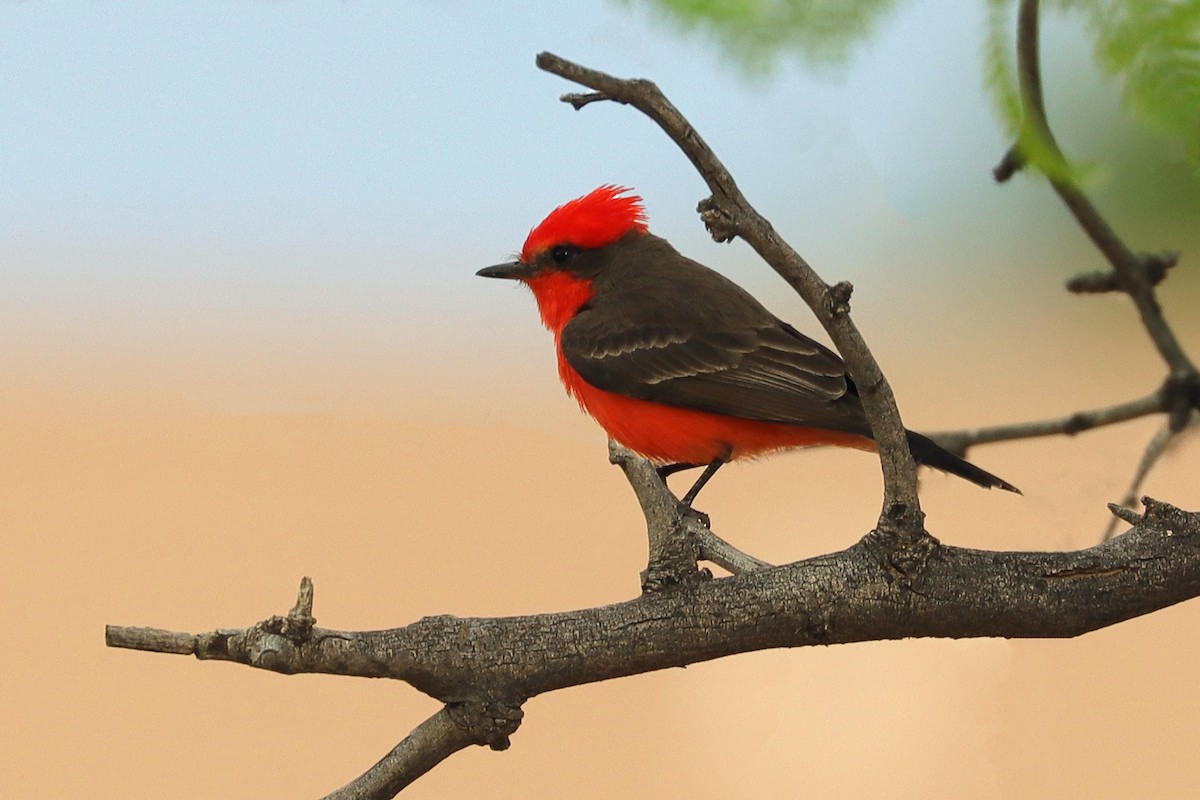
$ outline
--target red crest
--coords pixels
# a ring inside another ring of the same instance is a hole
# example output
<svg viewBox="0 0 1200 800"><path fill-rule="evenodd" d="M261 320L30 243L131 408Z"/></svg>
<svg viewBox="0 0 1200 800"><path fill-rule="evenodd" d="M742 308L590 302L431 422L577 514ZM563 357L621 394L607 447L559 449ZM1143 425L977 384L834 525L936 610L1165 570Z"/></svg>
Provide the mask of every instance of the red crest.
<svg viewBox="0 0 1200 800"><path fill-rule="evenodd" d="M621 196L633 191L627 187L604 185L584 196L570 201L558 207L530 232L521 251L521 261L527 263L548 247L566 245L587 249L603 247L618 240L631 231L646 232L647 224L641 197L635 195Z"/></svg>

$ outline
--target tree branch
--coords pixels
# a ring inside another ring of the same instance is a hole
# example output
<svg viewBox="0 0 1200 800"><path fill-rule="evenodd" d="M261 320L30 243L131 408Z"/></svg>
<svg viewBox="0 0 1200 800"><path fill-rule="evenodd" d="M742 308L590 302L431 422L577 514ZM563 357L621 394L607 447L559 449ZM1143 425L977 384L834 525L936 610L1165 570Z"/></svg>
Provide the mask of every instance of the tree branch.
<svg viewBox="0 0 1200 800"><path fill-rule="evenodd" d="M1076 414L1060 420L986 428L943 434L936 439L961 453L971 444L1061 433L1072 434L1085 429L1159 412L1168 413L1167 427L1150 442L1122 504L1132 503L1145 476L1164 450L1200 408L1200 374L1183 349L1158 305L1155 288L1178 261L1178 253L1134 253L1120 238L1081 189L1049 125L1043 97L1039 49L1039 0L1021 0L1018 13L1017 62L1019 89L1025 120L1018 142L1009 149L994 173L997 181L1006 181L1015 171L1032 162L1038 165L1080 226L1112 266L1111 272L1091 272L1070 278L1066 287L1074 293L1124 292L1132 299L1143 325L1169 370L1164 389L1146 398L1110 408ZM1104 538L1111 536L1116 525L1110 524Z"/></svg>
<svg viewBox="0 0 1200 800"><path fill-rule="evenodd" d="M470 729L457 723L447 705L422 723L407 737L361 776L339 789L327 795L323 800L387 800L454 753L471 745L478 744Z"/></svg>
<svg viewBox="0 0 1200 800"><path fill-rule="evenodd" d="M1075 294L1102 293L1124 290L1115 272L1109 270L1082 273L1070 278L1066 283L1067 290ZM1177 265L1180 254L1175 252L1163 252L1159 253L1138 253L1137 258L1142 280L1148 283L1155 287L1165 279L1170 269Z"/></svg>
<svg viewBox="0 0 1200 800"><path fill-rule="evenodd" d="M628 477L646 517L651 549L640 598L591 609L505 618L426 617L400 628L358 632L315 627L312 582L305 577L292 610L248 627L191 634L152 628L108 626L107 645L235 662L284 674L319 673L401 680L445 704L362 776L328 796L337 800L390 797L453 753L473 743L503 750L520 723L524 701L545 692L763 649L916 637L1070 637L1200 596L1200 516L1144 497L1145 514L1110 505L1113 514L1133 525L1127 533L1092 548L1064 553L991 552L946 546L924 532L916 495L915 471L891 391L848 315L850 284L826 285L750 206L705 143L651 82L617 79L543 53L538 66L596 90L563 98L579 109L602 99L631 104L656 121L693 161L714 194L699 207L706 226L719 241L740 235L801 294L839 347L861 392L879 446L885 481L885 502L878 529L842 552L775 567L737 550L711 532L705 516L681 510L650 463L614 448L611 456ZM1162 390L1129 403L1025 426L1025 436L1072 432L1164 410L1187 415L1200 401L1200 384L1190 363L1159 347L1173 370ZM1036 2L1022 2L1023 31L1030 31L1027 15L1032 7L1033 56L1029 107L1042 107L1036 68ZM960 446L1012 437L1014 425L941 435L960 438ZM713 580L695 562L708 558L736 574ZM1017 147L1004 160L1009 169L1018 169L1025 158ZM1130 292L1128 277L1113 265L1123 291Z"/></svg>
<svg viewBox="0 0 1200 800"><path fill-rule="evenodd" d="M1200 516L1145 498L1147 512L1129 532L1103 544L1075 552L990 552L932 544L920 561L898 562L876 535L838 553L713 581L693 582L617 604L575 611L505 618L427 617L404 627L384 631L350 632L314 628L306 641L280 638L267 659L256 644L269 635L272 619L249 628L197 634L141 635L144 629L109 628L109 644L178 654L180 640L198 643L191 652L198 658L218 658L283 673L323 673L399 679L448 704L481 703L489 707L517 708L528 697L563 688L769 648L918 637L1071 637L1200 595ZM491 741L478 732L474 741Z"/></svg>
<svg viewBox="0 0 1200 800"><path fill-rule="evenodd" d="M707 516L681 504L669 490L651 463L615 442L609 441L610 461L621 467L637 498L647 522L650 551L647 569L642 574L642 591L654 591L680 583L711 578L711 573L697 569L697 560L707 560L734 574L770 567L769 563L741 551L714 533Z"/></svg>
<svg viewBox="0 0 1200 800"><path fill-rule="evenodd" d="M1147 445L1125 494L1119 502L1122 507L1132 506L1137 500L1145 480L1159 459L1179 441L1189 430L1194 431L1200 423L1200 413L1196 413L1191 416L1187 427L1179 431L1174 431L1169 423L1162 425ZM1117 532L1117 518L1108 523L1100 541L1109 541Z"/></svg>
<svg viewBox="0 0 1200 800"><path fill-rule="evenodd" d="M708 184L712 196L698 205L702 220L717 242L741 237L792 286L813 311L840 352L859 391L878 448L884 479L884 502L877 529L908 544L918 542L923 534L923 519L917 493L916 471L892 390L849 314L850 283L829 286L796 251L780 238L769 223L749 204L731 175L695 129L650 80L620 79L543 51L535 60L539 68L594 90L588 94L568 94L560 98L577 109L602 99L633 106L654 121L677 145Z"/></svg>
<svg viewBox="0 0 1200 800"><path fill-rule="evenodd" d="M1112 266L1114 281L1134 302L1142 322L1174 378L1195 383L1200 382L1196 368L1183 350L1161 312L1150 276L1164 272L1175 260L1154 255L1136 255L1115 232L1080 188L1071 173L1066 159L1049 125L1043 97L1039 55L1039 0L1022 0L1019 7L1017 49L1019 88L1025 116L1025 130L1017 147L1024 154L1019 163L1029 163L1031 151L1042 156L1040 163L1050 183L1088 236ZM1185 410L1173 411L1173 427L1177 430L1182 427Z"/></svg>
<svg viewBox="0 0 1200 800"><path fill-rule="evenodd" d="M1062 417L1037 421L980 427L930 434L929 437L943 447L961 456L965 454L968 448L974 445L1057 435L1071 436L1089 430L1163 412L1168 406L1168 397L1165 390L1159 390L1147 396L1112 406L1078 412Z"/></svg>

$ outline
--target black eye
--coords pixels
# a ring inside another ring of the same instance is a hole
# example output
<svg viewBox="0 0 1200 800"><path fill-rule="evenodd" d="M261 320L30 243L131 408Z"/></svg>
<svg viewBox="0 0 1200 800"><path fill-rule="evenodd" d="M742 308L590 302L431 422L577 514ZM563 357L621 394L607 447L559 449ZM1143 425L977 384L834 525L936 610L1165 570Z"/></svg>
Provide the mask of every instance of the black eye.
<svg viewBox="0 0 1200 800"><path fill-rule="evenodd" d="M574 252L573 248L563 245L552 247L550 254L553 261L557 264L564 264L569 261Z"/></svg>

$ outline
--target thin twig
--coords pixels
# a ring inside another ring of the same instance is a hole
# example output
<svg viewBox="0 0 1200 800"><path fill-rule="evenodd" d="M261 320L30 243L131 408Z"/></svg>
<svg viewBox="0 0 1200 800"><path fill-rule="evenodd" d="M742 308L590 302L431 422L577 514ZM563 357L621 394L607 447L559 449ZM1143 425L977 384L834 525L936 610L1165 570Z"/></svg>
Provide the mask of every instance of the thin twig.
<svg viewBox="0 0 1200 800"><path fill-rule="evenodd" d="M1126 508L1131 508L1137 502L1144 483L1150 472L1161 457L1179 442L1186 430L1196 430L1200 415L1193 413L1186 428L1180 431L1174 431L1169 421L1162 425L1149 442L1140 460L1126 492L1117 505ZM1102 542L1107 541L1115 535L1119 518L1115 516L1109 522L1101 538Z"/></svg>
<svg viewBox="0 0 1200 800"><path fill-rule="evenodd" d="M367 771L344 786L326 796L323 800L389 800L407 786L454 753L469 746L478 744L470 730L457 724L446 706L418 726L401 742Z"/></svg>
<svg viewBox="0 0 1200 800"><path fill-rule="evenodd" d="M1136 254L1120 238L1081 189L1049 125L1044 102L1039 55L1039 0L1021 0L1018 15L1017 52L1019 88L1025 119L1020 141L1008 151L996 173L997 180L1004 181L1016 170L1030 161L1033 153L1040 155L1042 170L1078 223L1111 265L1113 271L1087 273L1068 280L1067 289L1077 293L1122 291L1132 299L1145 329L1168 367L1168 378L1162 390L1142 400L1046 422L944 434L941 440L961 450L974 443L1073 432L1161 411L1169 414L1166 425L1149 443L1121 505L1133 504L1149 471L1193 416L1193 409L1200 409L1200 374L1183 349L1162 312L1154 289L1178 261L1178 253ZM1106 528L1104 540L1110 539L1116 529L1115 518Z"/></svg>
<svg viewBox="0 0 1200 800"><path fill-rule="evenodd" d="M1112 406L1077 412L1063 417L1020 423L982 427L929 434L930 438L946 449L963 456L969 447L980 444L1057 435L1073 435L1089 430L1163 412L1167 407L1167 394L1160 390L1147 396Z"/></svg>
<svg viewBox="0 0 1200 800"><path fill-rule="evenodd" d="M1124 291L1116 273L1110 270L1082 273L1067 280L1066 287L1069 292L1080 294ZM1155 287L1165 279L1170 269L1177 265L1180 254L1176 252L1140 253L1137 256L1144 280Z"/></svg>
<svg viewBox="0 0 1200 800"><path fill-rule="evenodd" d="M1116 281L1134 303L1144 326L1172 374L1178 379L1197 380L1197 370L1182 348L1164 317L1157 301L1153 284L1146 277L1154 268L1133 252L1114 231L1071 176L1066 159L1050 128L1044 104L1039 57L1039 0L1022 0L1019 8L1017 49L1019 86L1025 117L1025 137L1032 137L1031 144L1043 153L1049 162L1044 171L1051 184L1088 236L1112 265Z"/></svg>
<svg viewBox="0 0 1200 800"><path fill-rule="evenodd" d="M917 490L917 474L892 390L848 313L849 284L841 284L838 292L818 276L811 266L776 233L770 224L750 205L731 175L696 130L651 81L620 79L544 52L537 56L537 65L541 69L594 90L596 95L566 95L562 99L577 108L603 98L632 106L653 120L679 147L707 183L713 197L700 203L701 218L714 238L722 242L739 235L792 286L813 311L844 358L848 372L858 388L880 456L884 481L884 503L878 526L882 533L900 536L899 543L911 543L925 535Z"/></svg>
<svg viewBox="0 0 1200 800"><path fill-rule="evenodd" d="M696 523L688 527L690 532L696 539L701 559L708 561L735 575L771 567L771 563L741 551L714 533L706 526Z"/></svg>

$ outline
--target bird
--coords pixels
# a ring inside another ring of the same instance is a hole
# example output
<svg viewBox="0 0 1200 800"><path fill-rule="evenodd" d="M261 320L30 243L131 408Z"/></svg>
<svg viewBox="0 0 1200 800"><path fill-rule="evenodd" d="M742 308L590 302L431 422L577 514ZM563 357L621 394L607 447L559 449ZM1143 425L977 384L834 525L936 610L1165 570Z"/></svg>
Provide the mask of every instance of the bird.
<svg viewBox="0 0 1200 800"><path fill-rule="evenodd" d="M689 508L704 485L727 462L800 447L830 445L874 452L876 445L856 387L839 355L772 314L745 290L721 274L679 253L668 241L650 232L642 198L627 187L607 184L557 207L529 232L517 259L478 270L477 276L518 281L532 290L543 323L553 335L559 376L568 394L618 443L654 463L661 478L683 469L706 468L680 502ZM946 450L919 433L905 431L916 462L953 474L980 486L1020 493L1015 486Z"/></svg>

